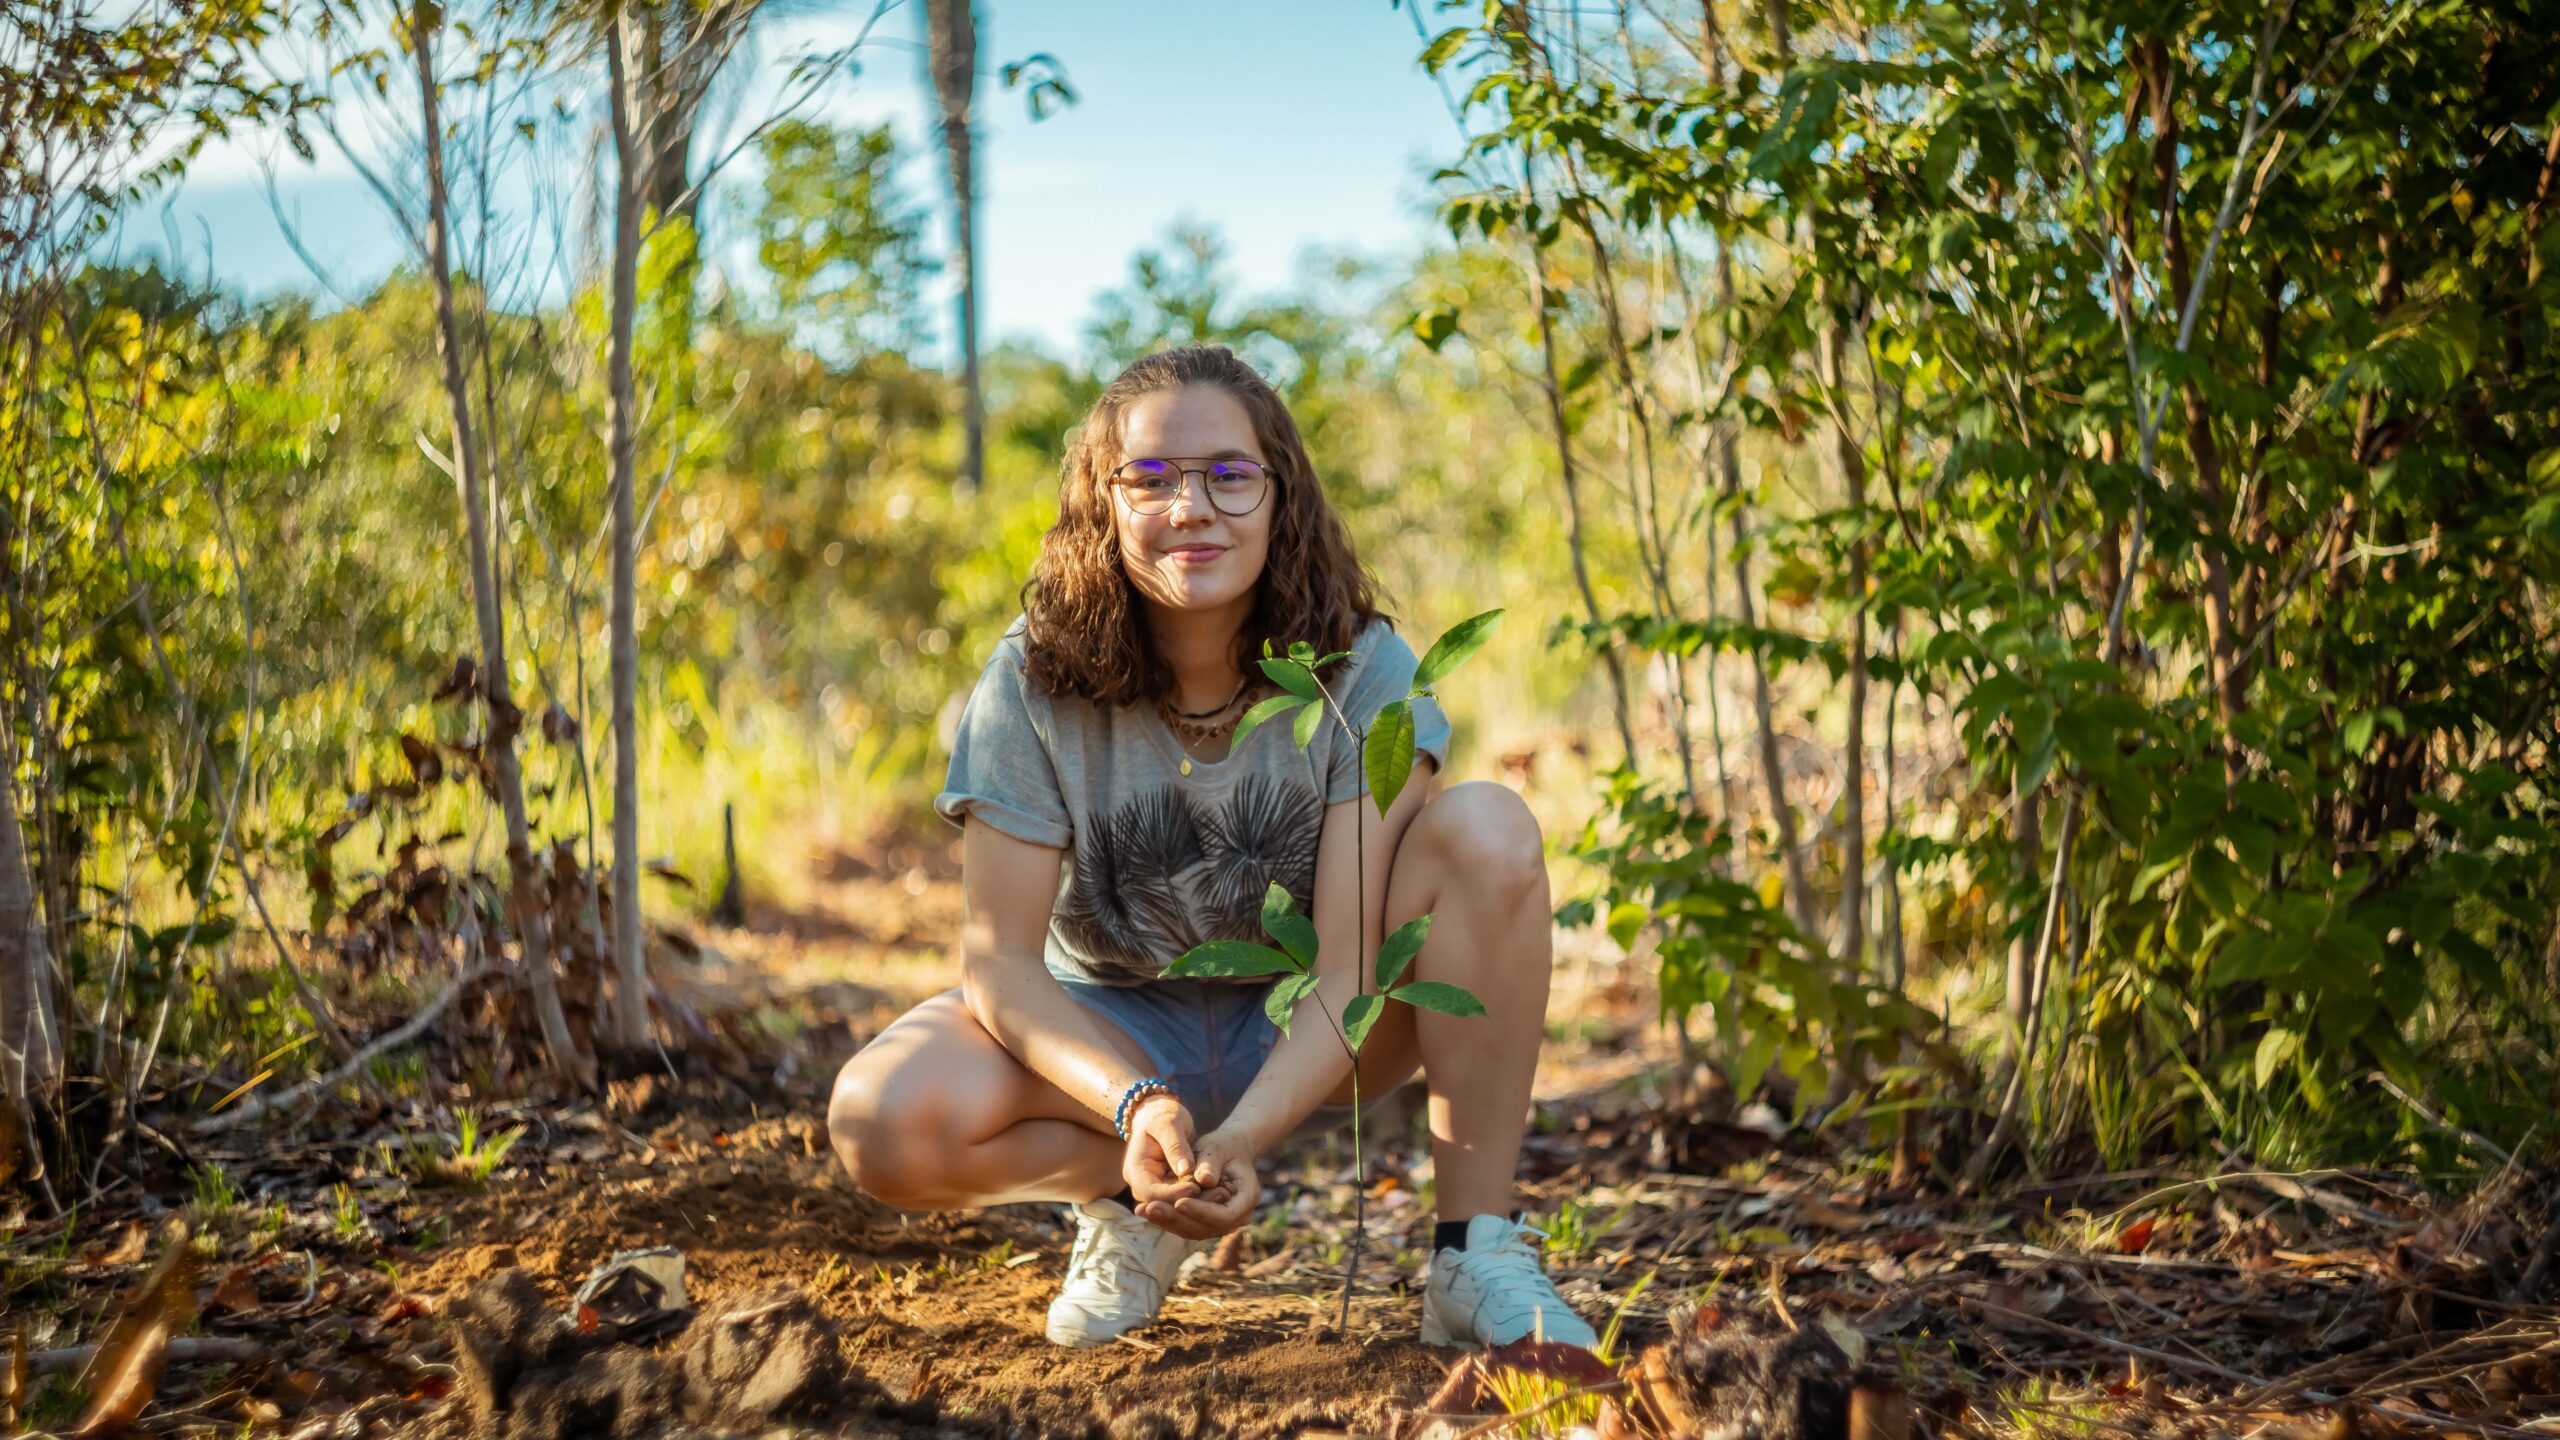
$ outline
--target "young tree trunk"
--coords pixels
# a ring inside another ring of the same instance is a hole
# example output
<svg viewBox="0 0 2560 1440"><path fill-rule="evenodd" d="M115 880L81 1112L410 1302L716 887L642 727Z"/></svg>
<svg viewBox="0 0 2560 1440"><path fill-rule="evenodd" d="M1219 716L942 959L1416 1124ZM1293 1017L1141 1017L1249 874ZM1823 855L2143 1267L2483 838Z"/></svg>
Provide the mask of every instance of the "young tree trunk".
<svg viewBox="0 0 2560 1440"><path fill-rule="evenodd" d="M1867 910L1864 734L1869 685L1867 670L1869 639L1865 609L1868 557L1865 539L1866 478L1864 460L1850 426L1843 357L1848 329L1833 316L1822 338L1825 382L1832 393L1833 439L1853 524L1860 530L1849 551L1850 625L1843 766L1842 829L1842 888L1839 913L1839 953L1846 962L1857 965L1865 949Z"/></svg>
<svg viewBox="0 0 2560 1440"><path fill-rule="evenodd" d="M2237 659L2239 643L2229 562L2231 510L2211 411L2196 381L2183 381L2180 392L2204 533L2197 548L2204 585L2204 614L2217 710L2226 728L2223 748L2226 779L2236 782L2242 771L2238 742L2228 732L2246 709L2246 682ZM2167 45L2156 37L2143 45L2142 57L2153 128L2153 180L2171 294L2184 298L2194 289L2180 197L2179 159L2180 129Z"/></svg>
<svg viewBox="0 0 2560 1440"><path fill-rule="evenodd" d="M1757 647L1745 647L1750 666L1758 758L1771 810L1775 844L1780 858L1791 912L1808 936L1820 936L1794 817L1788 797L1775 729L1774 706L1765 658ZM1730 562L1735 582L1737 618L1746 630L1758 627L1746 525L1739 499L1741 486L1737 434L1729 427L1717 445L1720 486L1730 506L1731 548ZM1729 246L1718 246L1718 303L1730 311L1736 299Z"/></svg>
<svg viewBox="0 0 2560 1440"><path fill-rule="evenodd" d="M633 127L626 48L630 29L623 10L616 9L608 25L610 111L617 158L617 195L610 277L608 383L610 491L612 551L609 621L612 742L615 757L611 947L617 995L616 1041L627 1052L639 1052L648 1042L648 986L641 938L636 715L637 656L635 602L636 534L634 486L636 403L632 356L643 182L647 180Z"/></svg>
<svg viewBox="0 0 2560 1440"><path fill-rule="evenodd" d="M16 752L5 726L0 726L0 1073L0 1091L15 1107L49 1107L62 1083L63 1052L55 978L19 817L15 778Z"/></svg>
<svg viewBox="0 0 2560 1440"><path fill-rule="evenodd" d="M1571 427L1562 397L1559 361L1551 316L1552 294L1545 277L1542 254L1533 240L1526 257L1532 277L1541 348L1541 379L1559 459L1561 478L1567 504L1567 540L1576 583L1587 619L1596 626L1602 617L1587 563L1578 471L1571 444ZM1601 654L1611 682L1614 715L1621 738L1625 764L1635 766L1637 755L1632 729L1631 703L1622 661L1614 643L1605 643ZM1536 202L1535 188L1524 179L1524 191L1533 207Z"/></svg>
<svg viewBox="0 0 2560 1440"><path fill-rule="evenodd" d="M972 117L975 81L976 27L971 0L930 0L927 19L932 77L943 112L943 129L953 195L958 288L958 339L963 367L964 455L960 478L963 489L974 493L984 485L984 410L979 354Z"/></svg>
<svg viewBox="0 0 2560 1440"><path fill-rule="evenodd" d="M481 676L488 723L484 742L506 823L510 882L509 906L553 1072L583 1087L592 1084L591 1067L577 1049L563 1013L552 967L541 873L532 853L515 741L523 716L510 697L501 600L491 553L485 487L470 413L450 265L447 196L433 48L440 12L422 0L413 10L412 46L419 85L426 181L428 272L434 294L442 378L453 431L453 462L464 513L472 594L481 647Z"/></svg>
<svg viewBox="0 0 2560 1440"><path fill-rule="evenodd" d="M1755 650L1752 661L1762 766L1770 797L1791 910L1804 933L1818 941L1822 934L1803 857L1798 851L1795 821L1786 799L1765 661ZM1783 78L1792 65L1792 21L1789 0L1766 0L1764 15L1770 33L1775 72ZM1755 625L1742 506L1732 506L1733 556L1741 618L1746 627ZM1722 456L1727 496L1739 496L1738 440L1728 433ZM1719 288L1726 305L1731 305L1733 285L1729 250L1719 247Z"/></svg>
<svg viewBox="0 0 2560 1440"><path fill-rule="evenodd" d="M2007 960L2004 997L2004 1025L1995 1073L1995 1089L2004 1087L2008 1077L2021 1061L2022 1049L2033 1016L2038 937L2032 925L2022 925L2012 939ZM2012 839L2016 865L2023 876L2036 877L2041 874L2042 820L2042 792L2013 788Z"/></svg>

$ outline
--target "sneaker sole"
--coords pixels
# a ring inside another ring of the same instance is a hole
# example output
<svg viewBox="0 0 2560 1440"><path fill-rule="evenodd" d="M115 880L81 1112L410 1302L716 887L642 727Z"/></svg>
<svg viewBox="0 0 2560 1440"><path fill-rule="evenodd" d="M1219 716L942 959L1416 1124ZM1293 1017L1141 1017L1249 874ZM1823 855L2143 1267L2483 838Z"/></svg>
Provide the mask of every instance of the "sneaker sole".
<svg viewBox="0 0 2560 1440"><path fill-rule="evenodd" d="M1052 1320L1047 1326L1044 1333L1049 1342L1062 1348L1075 1349L1096 1348L1113 1342L1121 1334L1140 1328L1150 1321L1144 1321L1133 1324L1123 1331L1107 1335L1064 1328Z"/></svg>

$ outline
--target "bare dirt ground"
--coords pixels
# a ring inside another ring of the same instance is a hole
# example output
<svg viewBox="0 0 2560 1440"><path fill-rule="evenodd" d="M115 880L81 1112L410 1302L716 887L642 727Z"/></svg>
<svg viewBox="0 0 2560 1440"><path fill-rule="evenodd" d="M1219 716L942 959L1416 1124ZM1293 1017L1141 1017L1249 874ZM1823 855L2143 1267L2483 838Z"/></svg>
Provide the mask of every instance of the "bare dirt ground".
<svg viewBox="0 0 2560 1440"><path fill-rule="evenodd" d="M1960 1203L1930 1179L1896 1190L1876 1166L1710 1093L1668 1108L1652 1087L1671 1071L1648 995L1618 963L1568 949L1560 970L1523 1192L1552 1228L1550 1263L1568 1297L1597 1322L1620 1316L1619 1362L1671 1337L1650 1370L1595 1368L1591 1397L1550 1373L1443 1390L1452 1358L1417 1343L1429 1175L1408 1125L1371 1157L1368 1246L1348 1333L1332 1329L1354 1179L1347 1144L1317 1141L1270 1159L1258 1221L1188 1276L1158 1323L1093 1352L1061 1352L1040 1334L1071 1236L1054 1206L939 1215L891 1212L851 1189L824 1144L822 1100L837 1065L909 1004L949 984L958 898L947 853L906 849L823 855L809 905L666 950L667 1011L697 1043L584 1105L507 1103L453 1080L315 1115L304 1128L194 1143L169 1136L171 1190L66 1224L19 1219L0 1248L1 1334L37 1361L6 1391L33 1427L71 1432L92 1408L133 1318L160 1302L178 1337L152 1369L143 1432L489 1436L738 1434L1182 1437L1421 1433L1437 1391L1444 1438L1534 1400L1529 1429L1835 1440L1846 1411L1768 1401L1770 1374L1743 1383L1708 1342L1719 1325L1749 1357L1805 1353L1896 1402L1860 1439L2114 1432L2339 1440L2445 1432L2528 1440L2560 1431L2560 1308L2527 1302L2551 1264L2550 1178L2518 1165L2466 1197L2357 1173L2083 1176ZM694 1319L679 1336L620 1342L570 1295L613 1252L657 1245L681 1251ZM456 1125L467 1112L481 1136L523 1132L495 1162L473 1167ZM86 1367L75 1347L104 1337L111 1355Z"/></svg>

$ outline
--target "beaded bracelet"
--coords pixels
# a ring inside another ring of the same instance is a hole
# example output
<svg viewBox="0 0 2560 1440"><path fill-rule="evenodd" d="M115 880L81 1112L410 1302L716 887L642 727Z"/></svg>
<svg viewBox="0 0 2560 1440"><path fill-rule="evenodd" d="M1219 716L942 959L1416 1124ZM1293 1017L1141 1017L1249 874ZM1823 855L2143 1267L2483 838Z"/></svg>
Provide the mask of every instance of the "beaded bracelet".
<svg viewBox="0 0 2560 1440"><path fill-rule="evenodd" d="M1115 1131L1125 1142L1129 1137L1127 1123L1135 1107L1142 1099L1155 1094L1174 1096L1175 1092L1168 1082L1160 1078L1150 1077L1134 1081L1124 1093L1115 1109L1114 1122Z"/></svg>

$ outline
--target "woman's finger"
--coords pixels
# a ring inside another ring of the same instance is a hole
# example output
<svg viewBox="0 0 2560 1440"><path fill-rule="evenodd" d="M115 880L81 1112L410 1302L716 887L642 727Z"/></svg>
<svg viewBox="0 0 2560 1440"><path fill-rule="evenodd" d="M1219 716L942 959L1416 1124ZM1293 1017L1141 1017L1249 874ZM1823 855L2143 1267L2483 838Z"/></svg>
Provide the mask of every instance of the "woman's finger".
<svg viewBox="0 0 2560 1440"><path fill-rule="evenodd" d="M1158 1119L1151 1127L1151 1133L1155 1136L1172 1175L1188 1176L1196 1169L1197 1160L1188 1136L1182 1133L1182 1128L1167 1118Z"/></svg>

